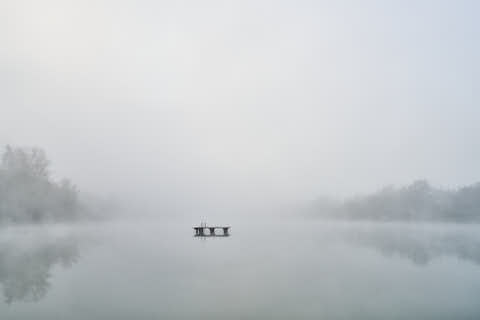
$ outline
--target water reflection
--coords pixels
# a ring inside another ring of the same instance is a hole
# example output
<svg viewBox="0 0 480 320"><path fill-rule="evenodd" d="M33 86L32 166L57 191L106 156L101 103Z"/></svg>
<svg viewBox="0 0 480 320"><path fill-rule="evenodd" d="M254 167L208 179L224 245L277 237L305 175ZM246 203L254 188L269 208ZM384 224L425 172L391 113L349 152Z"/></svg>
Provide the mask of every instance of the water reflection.
<svg viewBox="0 0 480 320"><path fill-rule="evenodd" d="M480 265L480 238L474 234L470 234L467 232L434 232L422 230L410 230L402 228L392 228L385 230L365 230L353 232L347 237L351 242L360 245L374 248L383 255L389 257L397 255L408 259L417 265L426 265L435 259L443 257L453 257L458 259L465 260Z"/></svg>
<svg viewBox="0 0 480 320"><path fill-rule="evenodd" d="M79 254L78 243L75 238L68 236L55 237L43 234L21 238L17 237L6 239L0 239L0 281L3 291L5 302L9 304L16 301L34 302L44 298L50 287L49 279L51 275L52 268L57 265L65 268L69 268L78 260Z"/></svg>

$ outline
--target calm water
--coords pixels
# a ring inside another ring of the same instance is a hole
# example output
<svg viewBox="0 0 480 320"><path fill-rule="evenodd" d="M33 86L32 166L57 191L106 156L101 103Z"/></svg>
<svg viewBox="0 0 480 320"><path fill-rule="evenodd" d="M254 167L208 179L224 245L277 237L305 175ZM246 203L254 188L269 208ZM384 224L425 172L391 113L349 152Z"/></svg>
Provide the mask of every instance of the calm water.
<svg viewBox="0 0 480 320"><path fill-rule="evenodd" d="M191 223L169 223L150 221L143 223L119 222L96 225L4 228L0 234L0 285L3 297L0 307L0 319L284 319L480 319L480 227L461 225L428 225L304 222L284 221L266 222L252 226L245 223L234 223L230 238L201 239L192 237Z"/></svg>

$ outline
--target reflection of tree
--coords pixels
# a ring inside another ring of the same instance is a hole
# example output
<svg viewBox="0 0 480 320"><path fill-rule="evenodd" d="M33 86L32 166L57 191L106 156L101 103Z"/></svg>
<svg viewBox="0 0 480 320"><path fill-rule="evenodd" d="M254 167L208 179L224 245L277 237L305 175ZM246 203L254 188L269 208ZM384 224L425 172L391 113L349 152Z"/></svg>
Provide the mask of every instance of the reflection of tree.
<svg viewBox="0 0 480 320"><path fill-rule="evenodd" d="M60 265L64 267L70 267L78 260L78 245L74 238L62 238L23 245L12 242L4 243L0 243L0 283L2 284L4 296L7 303L11 303L15 301L37 301L43 298L49 289L50 285L49 280L51 269L56 265Z"/></svg>
<svg viewBox="0 0 480 320"><path fill-rule="evenodd" d="M444 256L448 256L472 262L480 266L480 238L462 234L426 234L418 232L403 232L397 231L393 232L383 231L369 231L367 232L358 232L350 235L349 238L354 243L374 248L386 256L398 255L409 259L417 265L426 265L432 260Z"/></svg>

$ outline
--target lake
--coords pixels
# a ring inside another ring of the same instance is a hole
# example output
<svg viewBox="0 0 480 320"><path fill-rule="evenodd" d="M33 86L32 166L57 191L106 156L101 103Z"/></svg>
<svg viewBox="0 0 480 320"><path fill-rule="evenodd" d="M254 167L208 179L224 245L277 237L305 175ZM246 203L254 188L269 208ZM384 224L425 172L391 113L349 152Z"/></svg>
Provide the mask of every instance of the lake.
<svg viewBox="0 0 480 320"><path fill-rule="evenodd" d="M137 222L127 221L105 222L94 224L8 227L0 229L0 286L2 298L0 304L0 319L83 319L362 319L480 319L480 226L455 224L349 223L285 219L261 221L253 225L245 221L232 222L231 236L227 238L193 238L192 222L168 222L156 220Z"/></svg>

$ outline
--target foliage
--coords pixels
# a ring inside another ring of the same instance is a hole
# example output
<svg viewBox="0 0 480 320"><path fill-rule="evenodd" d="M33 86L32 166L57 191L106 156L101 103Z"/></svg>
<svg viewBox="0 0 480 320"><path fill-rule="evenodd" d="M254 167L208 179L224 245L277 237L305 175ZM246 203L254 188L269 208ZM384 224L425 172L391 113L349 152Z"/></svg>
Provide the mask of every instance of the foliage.
<svg viewBox="0 0 480 320"><path fill-rule="evenodd" d="M17 148L6 146L0 167L0 222L35 222L69 220L76 219L79 213L78 192L75 186L69 181L65 179L60 182L56 182L51 179L49 169L50 163L44 151L38 148Z"/></svg>
<svg viewBox="0 0 480 320"><path fill-rule="evenodd" d="M454 190L445 190L432 187L426 180L418 180L407 186L401 188L387 187L377 192L367 196L352 198L342 202L317 201L312 208L315 216L320 215L337 218L381 220L389 221L394 220L403 220L448 221L465 222L480 221L480 183Z"/></svg>

